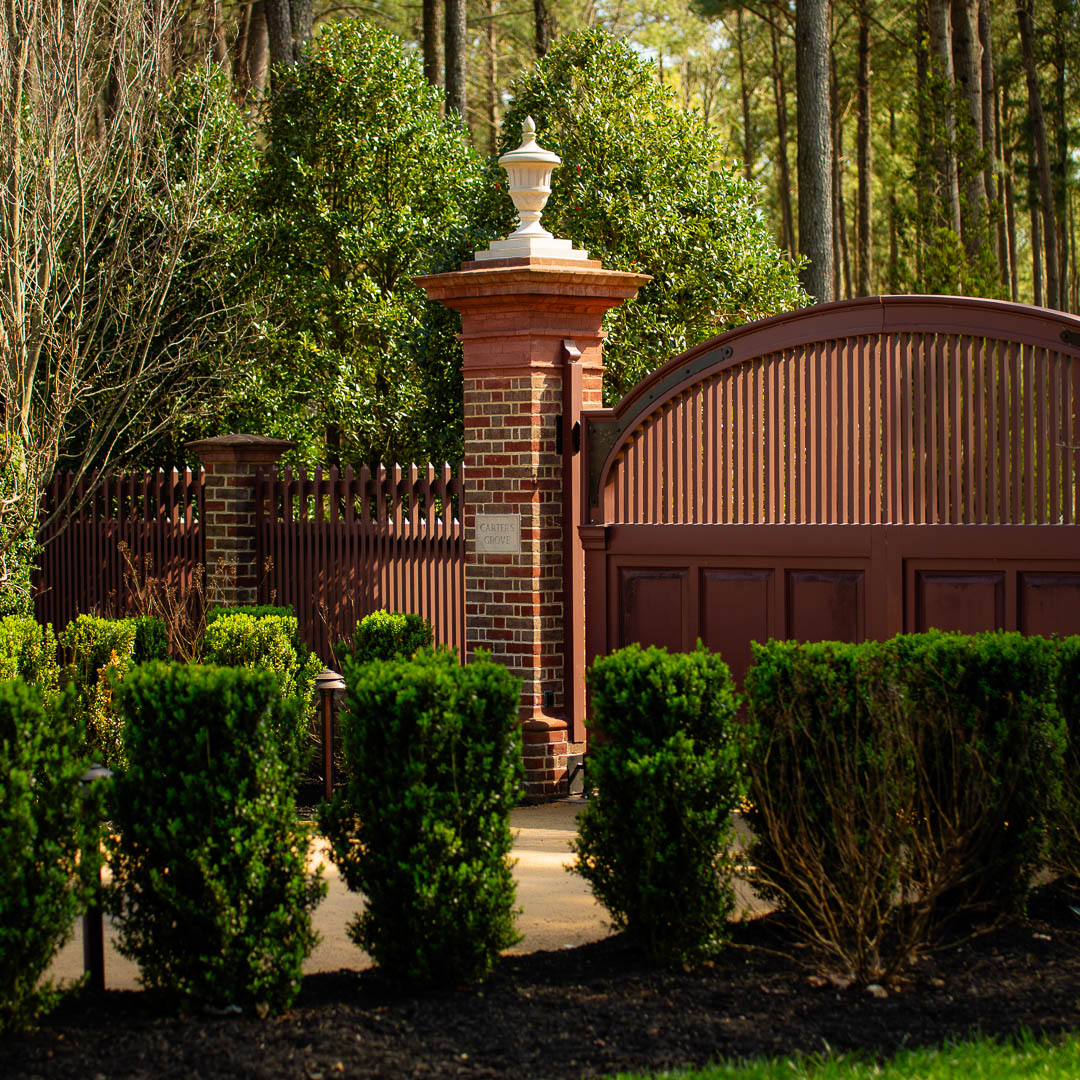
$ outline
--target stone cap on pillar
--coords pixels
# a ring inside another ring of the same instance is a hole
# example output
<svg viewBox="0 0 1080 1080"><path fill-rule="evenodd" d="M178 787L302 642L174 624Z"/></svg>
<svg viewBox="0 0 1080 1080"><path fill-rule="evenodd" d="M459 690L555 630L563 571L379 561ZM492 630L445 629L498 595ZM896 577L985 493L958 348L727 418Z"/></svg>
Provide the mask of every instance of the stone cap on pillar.
<svg viewBox="0 0 1080 1080"><path fill-rule="evenodd" d="M293 441L249 434L235 433L186 442L185 446L194 452L205 465L216 463L228 463L258 465L276 464L283 454L297 445Z"/></svg>

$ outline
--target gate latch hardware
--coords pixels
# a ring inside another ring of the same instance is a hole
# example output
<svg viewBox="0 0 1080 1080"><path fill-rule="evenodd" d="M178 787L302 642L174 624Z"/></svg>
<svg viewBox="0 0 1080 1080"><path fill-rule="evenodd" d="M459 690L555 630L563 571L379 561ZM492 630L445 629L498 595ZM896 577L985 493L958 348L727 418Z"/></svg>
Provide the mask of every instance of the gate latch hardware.
<svg viewBox="0 0 1080 1080"><path fill-rule="evenodd" d="M1061 333L1061 340L1066 344L1080 349L1080 332L1069 330L1063 330Z"/></svg>

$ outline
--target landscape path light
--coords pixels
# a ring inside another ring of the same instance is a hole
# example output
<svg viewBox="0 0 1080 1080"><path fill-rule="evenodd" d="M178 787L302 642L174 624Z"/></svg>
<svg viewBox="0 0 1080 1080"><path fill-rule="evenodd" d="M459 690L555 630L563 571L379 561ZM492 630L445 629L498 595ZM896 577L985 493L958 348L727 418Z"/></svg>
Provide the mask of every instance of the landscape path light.
<svg viewBox="0 0 1080 1080"><path fill-rule="evenodd" d="M507 259L529 258L588 260L588 251L574 248L570 240L555 237L540 224L540 217L551 193L551 178L553 170L563 163L558 155L539 146L536 140L536 127L532 117L527 117L522 126L522 141L519 147L502 155L498 161L509 177L509 193L519 213L519 227L505 239L493 241L489 248L475 253L474 259L479 262Z"/></svg>
<svg viewBox="0 0 1080 1080"><path fill-rule="evenodd" d="M326 799L330 799L332 795L333 765L333 732L334 698L335 692L346 689L346 682L340 674L327 667L315 677L315 688L321 695L323 722L324 791Z"/></svg>
<svg viewBox="0 0 1080 1080"><path fill-rule="evenodd" d="M99 866L98 874L99 900L88 907L83 917L83 939L84 971L89 977L89 988L96 993L103 993L105 988L104 929L103 909L100 903L101 871ZM80 784L89 789L97 781L111 778L114 772L99 763L93 763L80 779ZM100 846L100 823L97 823L95 834Z"/></svg>

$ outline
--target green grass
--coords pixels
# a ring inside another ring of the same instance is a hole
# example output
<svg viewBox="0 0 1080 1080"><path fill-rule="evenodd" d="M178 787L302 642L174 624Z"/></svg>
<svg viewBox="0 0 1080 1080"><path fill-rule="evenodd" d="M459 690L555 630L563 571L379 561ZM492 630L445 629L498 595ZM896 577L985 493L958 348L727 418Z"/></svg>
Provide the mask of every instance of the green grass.
<svg viewBox="0 0 1080 1080"><path fill-rule="evenodd" d="M1080 1076L1080 1034L1072 1033L1066 1036L1037 1040L1025 1035L1010 1043L985 1040L950 1045L943 1048L910 1050L880 1065L852 1055L795 1057L766 1061L762 1060L719 1065L704 1070L647 1075L669 1077L680 1080L998 1080L1002 1078L1037 1078L1041 1080L1077 1080ZM619 1074L619 1080L646 1080L645 1074Z"/></svg>

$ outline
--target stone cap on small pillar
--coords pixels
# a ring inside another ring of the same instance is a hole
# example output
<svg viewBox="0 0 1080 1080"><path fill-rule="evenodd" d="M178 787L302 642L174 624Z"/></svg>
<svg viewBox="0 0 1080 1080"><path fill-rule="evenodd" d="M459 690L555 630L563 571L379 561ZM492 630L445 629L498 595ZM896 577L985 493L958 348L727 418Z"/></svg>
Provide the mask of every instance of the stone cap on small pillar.
<svg viewBox="0 0 1080 1080"><path fill-rule="evenodd" d="M295 447L296 443L292 441L249 434L236 433L185 442L185 446L194 452L204 464L229 463L258 465L277 463L285 452Z"/></svg>

